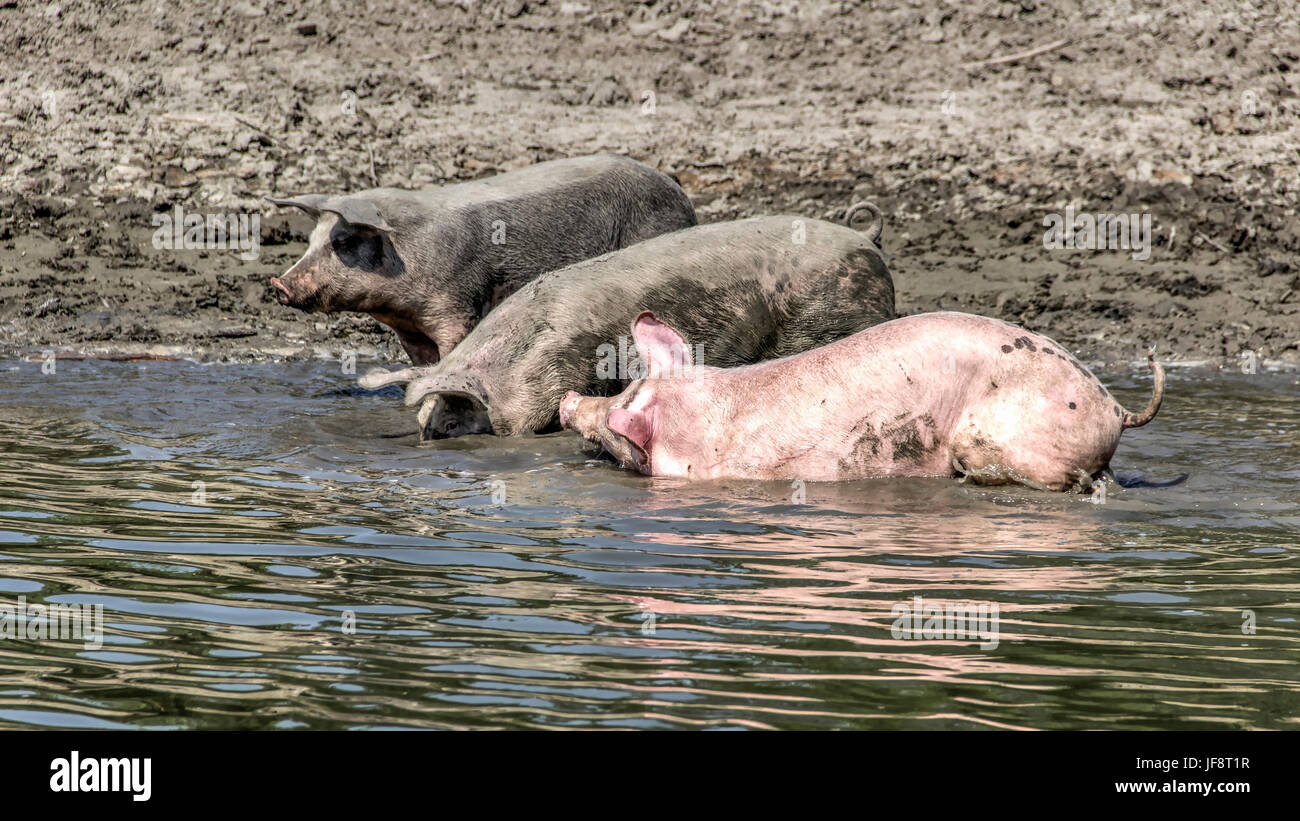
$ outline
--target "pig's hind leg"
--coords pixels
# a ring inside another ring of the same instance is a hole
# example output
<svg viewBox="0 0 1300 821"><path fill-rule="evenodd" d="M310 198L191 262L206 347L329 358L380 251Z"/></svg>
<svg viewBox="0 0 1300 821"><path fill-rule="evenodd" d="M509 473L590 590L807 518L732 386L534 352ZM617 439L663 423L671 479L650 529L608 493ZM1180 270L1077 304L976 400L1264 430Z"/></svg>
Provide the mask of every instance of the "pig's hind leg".
<svg viewBox="0 0 1300 821"><path fill-rule="evenodd" d="M978 485L994 485L1021 484L1038 490L1049 491L1055 489L1022 474L1009 466L993 464L976 467L969 467L963 464L958 457L953 456L952 463L955 472L962 481Z"/></svg>
<svg viewBox="0 0 1300 821"><path fill-rule="evenodd" d="M984 485L1019 484L1040 490L1065 491L1077 487L1082 466L1069 456L1070 448L1059 441L1035 435L1035 431L988 431L971 426L967 435L956 437L952 447L952 462L958 474L971 483ZM1042 443L1037 448L1031 442Z"/></svg>

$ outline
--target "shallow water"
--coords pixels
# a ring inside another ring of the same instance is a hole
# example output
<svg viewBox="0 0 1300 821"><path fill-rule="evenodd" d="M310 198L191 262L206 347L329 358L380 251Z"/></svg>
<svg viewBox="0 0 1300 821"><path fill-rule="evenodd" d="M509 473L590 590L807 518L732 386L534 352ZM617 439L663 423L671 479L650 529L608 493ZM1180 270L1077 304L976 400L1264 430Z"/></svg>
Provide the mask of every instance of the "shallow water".
<svg viewBox="0 0 1300 821"><path fill-rule="evenodd" d="M978 488L940 479L808 484L802 505L790 483L688 483L644 479L592 458L573 434L513 439L475 437L417 447L398 392L363 393L330 362L231 364L59 362L56 375L42 375L39 363L8 360L0 370L0 603L103 604L104 646L92 650L79 640L0 639L0 727L157 728L607 727L896 728L1296 728L1300 707L1300 392L1295 375L1171 372L1164 409L1149 427L1127 432L1112 465L1162 479L1190 472L1187 483L1168 489L1110 488L1104 503L1016 488ZM997 647L977 636L931 639L894 634L894 606L925 602L998 606ZM1136 372L1098 374L1131 409L1145 404L1150 380Z"/></svg>

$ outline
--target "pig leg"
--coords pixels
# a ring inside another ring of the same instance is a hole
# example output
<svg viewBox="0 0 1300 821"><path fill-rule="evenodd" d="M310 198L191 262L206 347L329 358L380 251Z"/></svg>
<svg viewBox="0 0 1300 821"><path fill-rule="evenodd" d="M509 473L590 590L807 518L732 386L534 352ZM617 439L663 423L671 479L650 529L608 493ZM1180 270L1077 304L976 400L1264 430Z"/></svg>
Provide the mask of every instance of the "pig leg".
<svg viewBox="0 0 1300 821"><path fill-rule="evenodd" d="M415 334L395 328L400 343L414 365L427 365L437 363L440 358L439 346L431 341L429 337L423 334Z"/></svg>
<svg viewBox="0 0 1300 821"><path fill-rule="evenodd" d="M1066 454L1045 454L1019 447L1013 442L1000 442L977 435L974 442L968 441L954 447L954 464L967 481L980 485L1019 484L1041 490L1063 491L1077 485L1077 478L1080 473L1091 477L1092 473L1080 464L1089 457L1075 458Z"/></svg>
<svg viewBox="0 0 1300 821"><path fill-rule="evenodd" d="M406 353L414 365L427 365L436 364L446 352L450 351L463 340L469 329L463 322L450 325L440 323L435 330L428 334L423 328L415 329L393 326Z"/></svg>
<svg viewBox="0 0 1300 821"><path fill-rule="evenodd" d="M460 320L440 322L435 330L431 335L436 351L440 351L444 354L451 351L455 347L467 336L472 327L468 321Z"/></svg>
<svg viewBox="0 0 1300 821"><path fill-rule="evenodd" d="M442 355L451 350L449 346L440 345L427 329L434 326L418 320L413 320L403 315L394 313L375 311L371 315L377 320L393 329L401 345L414 365L431 365L439 361Z"/></svg>
<svg viewBox="0 0 1300 821"><path fill-rule="evenodd" d="M992 485L1021 484L1039 490L1048 491L1053 490L1046 485L1022 474L1009 466L1001 465L986 465L979 467L967 467L955 455L952 460L953 468L963 481L978 485Z"/></svg>

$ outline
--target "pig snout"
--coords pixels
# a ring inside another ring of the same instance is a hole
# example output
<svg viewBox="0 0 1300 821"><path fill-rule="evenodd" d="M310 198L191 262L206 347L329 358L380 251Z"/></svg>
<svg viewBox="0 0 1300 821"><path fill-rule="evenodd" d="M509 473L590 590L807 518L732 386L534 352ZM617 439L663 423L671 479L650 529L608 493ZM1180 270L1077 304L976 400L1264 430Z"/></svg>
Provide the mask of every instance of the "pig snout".
<svg viewBox="0 0 1300 821"><path fill-rule="evenodd" d="M599 441L604 418L611 400L607 398L582 396L570 390L561 401L559 412L561 427L575 431L590 441Z"/></svg>
<svg viewBox="0 0 1300 821"><path fill-rule="evenodd" d="M275 290L277 299L281 304L301 310L310 311L319 309L320 290L310 271L306 272L293 270L281 276L270 278L270 284Z"/></svg>
<svg viewBox="0 0 1300 821"><path fill-rule="evenodd" d="M577 409L578 404L582 398L579 394L574 391L568 391L561 401L559 412L560 423L563 428L570 429L573 427L573 422Z"/></svg>
<svg viewBox="0 0 1300 821"><path fill-rule="evenodd" d="M270 283L276 292L276 296L279 302L284 305L290 305L293 300L293 295L287 285L278 277L271 277Z"/></svg>

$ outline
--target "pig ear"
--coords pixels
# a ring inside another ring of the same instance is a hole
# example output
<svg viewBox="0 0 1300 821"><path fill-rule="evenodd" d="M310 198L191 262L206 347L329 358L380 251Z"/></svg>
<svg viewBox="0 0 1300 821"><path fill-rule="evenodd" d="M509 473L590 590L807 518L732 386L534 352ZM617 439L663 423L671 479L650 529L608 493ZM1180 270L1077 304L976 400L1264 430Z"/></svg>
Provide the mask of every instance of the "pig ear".
<svg viewBox="0 0 1300 821"><path fill-rule="evenodd" d="M296 207L315 217L319 217L322 204L329 199L326 195L313 194L284 199L279 199L268 197L263 198L268 202L279 207Z"/></svg>
<svg viewBox="0 0 1300 821"><path fill-rule="evenodd" d="M375 369L360 377L358 382L362 388L372 390L396 383L408 383L418 378L422 368L416 367L390 372L379 369Z"/></svg>
<svg viewBox="0 0 1300 821"><path fill-rule="evenodd" d="M486 410L490 410L490 403L481 382L474 376L463 373L432 373L413 380L408 384L405 403L408 407L420 404L425 398L435 394L458 396L470 399L476 402Z"/></svg>
<svg viewBox="0 0 1300 821"><path fill-rule="evenodd" d="M651 427L647 415L639 411L630 411L616 407L610 411L607 421L607 427L613 432L623 436L632 442L644 453L648 454L651 435Z"/></svg>
<svg viewBox="0 0 1300 821"><path fill-rule="evenodd" d="M672 375L680 375L683 370L694 364L692 358L690 347L680 334L669 326L657 320L652 312L644 311L633 321L632 330L634 342L648 369L647 378L660 378Z"/></svg>
<svg viewBox="0 0 1300 821"><path fill-rule="evenodd" d="M387 233L393 230L373 203L365 198L357 196L330 197L319 205L320 210L331 212L336 214L349 224L362 226Z"/></svg>

